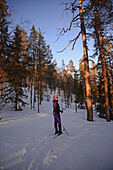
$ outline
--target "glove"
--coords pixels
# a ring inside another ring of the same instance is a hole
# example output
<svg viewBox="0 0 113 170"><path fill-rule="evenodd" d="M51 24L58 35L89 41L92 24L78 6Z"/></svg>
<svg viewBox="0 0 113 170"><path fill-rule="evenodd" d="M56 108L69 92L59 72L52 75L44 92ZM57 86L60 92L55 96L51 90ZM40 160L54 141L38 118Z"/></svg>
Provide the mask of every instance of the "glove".
<svg viewBox="0 0 113 170"><path fill-rule="evenodd" d="M60 110L61 113L63 113L63 110Z"/></svg>
<svg viewBox="0 0 113 170"><path fill-rule="evenodd" d="M54 117L56 117L56 115L57 114L53 113Z"/></svg>

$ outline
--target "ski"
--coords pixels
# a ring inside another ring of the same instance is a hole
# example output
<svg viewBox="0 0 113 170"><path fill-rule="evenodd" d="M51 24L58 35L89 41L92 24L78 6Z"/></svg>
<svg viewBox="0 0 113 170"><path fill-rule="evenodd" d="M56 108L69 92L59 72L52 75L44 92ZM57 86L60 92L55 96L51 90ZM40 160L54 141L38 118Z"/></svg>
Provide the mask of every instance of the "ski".
<svg viewBox="0 0 113 170"><path fill-rule="evenodd" d="M55 139L63 134L56 134L54 138Z"/></svg>

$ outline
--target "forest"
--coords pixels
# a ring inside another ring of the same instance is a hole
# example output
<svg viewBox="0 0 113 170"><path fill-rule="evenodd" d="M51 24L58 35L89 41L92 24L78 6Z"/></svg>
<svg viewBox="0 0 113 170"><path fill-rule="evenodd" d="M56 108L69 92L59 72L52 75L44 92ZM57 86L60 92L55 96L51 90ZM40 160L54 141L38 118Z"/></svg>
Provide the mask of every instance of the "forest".
<svg viewBox="0 0 113 170"><path fill-rule="evenodd" d="M61 52L63 52L71 43L73 51L77 40L82 35L83 51L83 55L79 62L79 69L77 70L74 65L71 58L67 66L63 59L61 65L59 69L52 53L50 46L46 41L40 27L35 28L35 24L31 27L29 36L24 27L18 24L15 28L11 29L11 14L8 6L6 0L0 0L0 110L2 110L8 103L12 103L12 107L17 111L21 109L20 102L22 106L30 105L30 109L34 108L36 103L38 109L37 112L40 113L40 106L42 101L45 94L50 95L57 89L59 95L62 100L62 93L64 98L65 107L71 107L71 102L80 103L85 103L87 111L87 121L93 121L93 105L95 106L96 112L99 112L99 117L104 118L108 121L113 120L113 42L113 4L112 0L76 0L62 3L64 6L64 15L68 11L71 17L71 21L68 28L59 28L58 42L62 38L60 37L74 29L79 28L80 31L78 32L77 36L73 35L73 38ZM93 49L94 53L92 56L88 56L88 44L91 39L93 40ZM27 90L30 94L30 100L28 104L24 98L27 98ZM97 57L98 59L96 64L93 59ZM91 64L89 67L89 60Z"/></svg>

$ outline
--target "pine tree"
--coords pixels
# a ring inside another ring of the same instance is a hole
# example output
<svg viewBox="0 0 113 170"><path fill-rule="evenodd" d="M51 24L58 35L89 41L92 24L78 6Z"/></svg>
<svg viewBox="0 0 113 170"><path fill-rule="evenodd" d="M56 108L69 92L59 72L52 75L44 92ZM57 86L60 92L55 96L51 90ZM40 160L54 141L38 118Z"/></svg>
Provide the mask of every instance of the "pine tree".
<svg viewBox="0 0 113 170"><path fill-rule="evenodd" d="M58 69L56 60L54 59L52 64L53 66L53 72L52 85L52 91L55 91L56 89L57 86L58 88L57 84L58 76Z"/></svg>
<svg viewBox="0 0 113 170"><path fill-rule="evenodd" d="M69 105L71 105L72 99L73 83L73 80L75 68L72 60L70 60L68 65L66 66L67 68L67 74L68 86L68 90L69 90L68 95L69 103L68 101Z"/></svg>
<svg viewBox="0 0 113 170"><path fill-rule="evenodd" d="M50 45L47 45L46 48L46 54L44 59L43 72L43 83L45 84L46 88L47 86L51 89L52 89L53 81L52 83L53 79L54 67L52 62L52 58L53 58L52 52L50 48Z"/></svg>
<svg viewBox="0 0 113 170"><path fill-rule="evenodd" d="M46 54L46 45L44 40L44 36L43 38L42 34L40 30L40 26L38 29L38 37L36 49L36 80L37 96L38 112L39 114L39 104L41 104L42 98L42 78L43 80L42 74L43 70L44 58Z"/></svg>
<svg viewBox="0 0 113 170"><path fill-rule="evenodd" d="M39 112L39 105L40 105L43 98L43 89L44 81L47 82L47 79L45 77L45 72L46 74L48 79L49 77L49 80L52 73L53 75L53 73L49 71L53 70L53 66L51 62L52 58L52 53L49 45L47 45L45 40L41 32L40 27L38 29L36 47L35 63L36 65L35 64L36 76L36 84L37 98L38 114Z"/></svg>
<svg viewBox="0 0 113 170"><path fill-rule="evenodd" d="M74 72L74 80L73 78L74 84L74 89L73 93L75 94L75 102L77 103L79 100L79 90L78 92L79 86L79 78L78 71L76 69Z"/></svg>
<svg viewBox="0 0 113 170"><path fill-rule="evenodd" d="M19 108L18 107L19 102L20 103L23 105L28 104L21 98L26 97L28 97L24 94L23 87L25 85L23 85L27 78L27 69L28 63L26 61L26 55L23 47L22 37L22 33L20 27L19 29L19 25L16 26L16 27L12 41L11 47L11 51L10 55L7 59L7 63L6 68L7 78L9 83L12 87L13 94L14 95L10 96L10 100L13 102L15 110L16 112Z"/></svg>
<svg viewBox="0 0 113 170"><path fill-rule="evenodd" d="M112 48L113 50L113 44L109 42L107 42L106 44L105 42L105 47L106 51L105 55L107 56L106 63L107 71L108 85L108 93L109 99L110 113L110 117L112 121L113 119L113 53L112 55L113 51Z"/></svg>
<svg viewBox="0 0 113 170"><path fill-rule="evenodd" d="M65 108L66 106L67 108L66 103L66 87L67 89L66 84L66 66L64 61L62 58L61 65L62 79L62 89L64 93Z"/></svg>
<svg viewBox="0 0 113 170"><path fill-rule="evenodd" d="M94 28L94 33L92 34L95 38L96 36L96 53L94 54L97 54L98 49L99 51L99 58L101 62L102 72L103 74L104 84L105 91L106 107L107 121L110 121L109 106L108 90L107 73L106 63L105 48L105 42L110 40L111 37L109 33L111 29L112 17L112 1L110 0L95 1L95 2L92 0L90 0L87 6L86 11L87 9L86 16L87 20L88 20L87 24L90 29Z"/></svg>
<svg viewBox="0 0 113 170"><path fill-rule="evenodd" d="M30 34L28 42L28 53L29 55L32 59L31 63L31 67L30 67L32 75L29 80L30 86L30 107L32 110L32 107L35 108L36 96L36 45L38 34L37 36L37 31L35 29L34 25L33 25L30 31ZM34 93L34 97L33 97L32 97L33 91ZM33 98L33 100L32 102L32 98Z"/></svg>
<svg viewBox="0 0 113 170"><path fill-rule="evenodd" d="M62 3L65 4L65 11L70 11L72 15L72 17L69 27L66 29L63 27L60 32L60 34L58 38L58 40L60 36L65 34L66 32L71 30L73 26L74 27L79 27L81 28L80 31L75 38L72 39L69 43L61 52L62 52L72 43L73 43L72 48L73 50L75 45L75 44L77 40L80 36L81 35L82 35L83 49L84 53L83 58L84 56L84 65L85 73L86 89L87 106L87 120L92 121L93 121L93 116L92 101L91 97L92 97L91 87L90 80L89 65L88 56L88 51L86 37L86 32L84 16L83 4L84 0L79 0L79 4L77 0L73 1L75 2L66 3ZM79 13L77 13L78 11L79 8Z"/></svg>
<svg viewBox="0 0 113 170"><path fill-rule="evenodd" d="M24 74L24 81L22 82L23 84L22 85L23 87L27 87L28 86L27 83L27 79L32 77L32 73L31 69L32 65L32 58L33 57L29 56L28 49L28 37L26 31L24 29L20 29L21 33L21 37L22 43L21 42L22 48L21 55L23 67L26 68Z"/></svg>
<svg viewBox="0 0 113 170"><path fill-rule="evenodd" d="M5 92L9 90L8 89L6 85L5 87L6 76L5 69L5 65L6 57L8 54L9 42L9 38L8 27L10 23L9 20L10 15L11 15L8 11L8 7L6 2L5 0L1 0L0 3L0 103L1 107L4 102L5 105L6 101L6 97L7 99L8 91L7 93Z"/></svg>
<svg viewBox="0 0 113 170"><path fill-rule="evenodd" d="M98 71L95 63L92 63L91 66L90 70L91 78L92 92L92 96L93 102L96 108L96 105L98 97L98 87L97 89L98 85Z"/></svg>
<svg viewBox="0 0 113 170"><path fill-rule="evenodd" d="M90 76L89 70L88 55L87 45L86 38L86 31L84 21L83 15L82 2L84 1L80 0L79 1L79 5L80 15L81 25L82 39L83 43L84 59L84 66L85 72L86 86L86 90L87 106L87 116L88 114L87 119L88 120L92 121L93 120L93 116L92 103L91 97L92 97L91 91Z"/></svg>
<svg viewBox="0 0 113 170"><path fill-rule="evenodd" d="M79 70L78 83L78 101L82 103L85 102L86 102L86 95L85 82L84 68L84 64L80 63L79 66Z"/></svg>

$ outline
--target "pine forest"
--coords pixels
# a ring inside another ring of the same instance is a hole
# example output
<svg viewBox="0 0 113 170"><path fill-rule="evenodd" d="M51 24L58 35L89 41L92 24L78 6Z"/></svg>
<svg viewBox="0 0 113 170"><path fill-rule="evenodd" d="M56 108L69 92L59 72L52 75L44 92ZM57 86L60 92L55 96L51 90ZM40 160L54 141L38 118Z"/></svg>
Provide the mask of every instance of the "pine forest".
<svg viewBox="0 0 113 170"><path fill-rule="evenodd" d="M10 27L12 24L10 8L7 4L7 0L0 0L0 111L9 103L11 103L13 109L16 111L20 110L27 105L29 105L29 109L33 109L37 108L37 113L40 113L40 106L45 95L46 95L48 102L51 94L57 91L58 96L60 96L60 102L65 104L65 108L70 108L73 101L77 107L84 107L87 111L87 121L93 121L93 106L95 106L95 112L99 112L99 117L104 118L108 121L113 120L113 0L75 0L67 2L63 2L64 9L63 14L65 14L68 10L71 20L68 27L59 28L58 41L66 34L73 29L79 28L79 31L77 35L73 35L73 39L62 49L61 54L71 44L72 50L76 50L75 43L81 37L83 48L83 55L79 61L79 69L76 69L71 58L67 66L62 58L61 66L58 67L56 58L55 60L50 45L46 41L42 29L33 25L29 31L29 36L25 28L22 24L18 24L15 28ZM88 57L89 42L92 38L93 42L93 55ZM27 92L30 94L29 103L26 102ZM93 59L97 56L97 63L95 63Z"/></svg>

